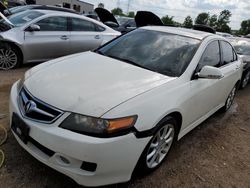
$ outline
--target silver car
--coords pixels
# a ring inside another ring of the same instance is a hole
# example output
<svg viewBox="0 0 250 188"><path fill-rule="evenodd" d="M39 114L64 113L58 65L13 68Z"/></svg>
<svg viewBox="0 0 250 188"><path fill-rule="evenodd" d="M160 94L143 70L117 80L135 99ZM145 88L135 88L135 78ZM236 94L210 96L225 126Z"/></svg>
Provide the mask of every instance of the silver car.
<svg viewBox="0 0 250 188"><path fill-rule="evenodd" d="M240 56L242 59L244 63L244 69L241 81L241 88L245 88L249 82L250 80L250 39L246 38L232 37L234 38L229 38L229 40L234 47L236 51Z"/></svg>
<svg viewBox="0 0 250 188"><path fill-rule="evenodd" d="M11 16L7 20L4 16L0 21L0 69L5 70L18 67L20 64L24 63L41 62L62 56L85 51L92 50L100 46L114 38L120 35L120 33L99 22L81 15L64 12L45 10L28 10Z"/></svg>

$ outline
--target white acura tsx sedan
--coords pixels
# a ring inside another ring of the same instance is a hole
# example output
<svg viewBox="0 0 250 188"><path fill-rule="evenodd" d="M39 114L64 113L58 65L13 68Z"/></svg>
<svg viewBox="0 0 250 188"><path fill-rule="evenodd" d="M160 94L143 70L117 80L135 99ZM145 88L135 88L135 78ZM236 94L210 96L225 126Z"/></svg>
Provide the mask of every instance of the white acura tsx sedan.
<svg viewBox="0 0 250 188"><path fill-rule="evenodd" d="M10 104L11 128L14 135L20 145L38 160L75 180L79 184L87 186L97 186L129 181L133 172L139 169L145 172L153 171L163 162L175 141L180 139L186 134L214 113L219 109L228 110L233 102L234 97L242 75L243 66L234 49L226 39L216 35L199 31L178 28L159 26L148 26L130 32L110 42L93 52L85 52L56 59L37 66L26 72L24 78L14 84L11 91Z"/></svg>

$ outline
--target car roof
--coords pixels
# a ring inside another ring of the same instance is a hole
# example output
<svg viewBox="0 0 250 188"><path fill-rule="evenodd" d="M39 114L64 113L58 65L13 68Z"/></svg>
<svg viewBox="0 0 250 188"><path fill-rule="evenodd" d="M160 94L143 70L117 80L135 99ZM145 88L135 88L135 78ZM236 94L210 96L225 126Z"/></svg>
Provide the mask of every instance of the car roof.
<svg viewBox="0 0 250 188"><path fill-rule="evenodd" d="M40 12L47 15L50 14L62 15L75 16L79 16L79 14L72 13L70 12L66 12L62 11L52 10L38 9L32 9L30 10L26 10L29 11L35 11Z"/></svg>
<svg viewBox="0 0 250 188"><path fill-rule="evenodd" d="M182 28L178 27L160 26L146 26L141 28L145 29L169 33L173 34L180 35L188 37L197 39L202 40L207 37L210 36L217 36L214 34L207 32L200 31L191 29ZM221 38L221 37L217 37L219 38Z"/></svg>

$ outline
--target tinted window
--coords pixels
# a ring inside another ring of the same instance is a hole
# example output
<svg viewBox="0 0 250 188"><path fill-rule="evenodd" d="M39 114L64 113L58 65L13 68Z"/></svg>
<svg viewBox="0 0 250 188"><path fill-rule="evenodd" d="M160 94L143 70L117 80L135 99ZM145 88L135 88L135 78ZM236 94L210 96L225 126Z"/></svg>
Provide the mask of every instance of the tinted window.
<svg viewBox="0 0 250 188"><path fill-rule="evenodd" d="M72 18L72 31L96 31L95 26L93 23L82 19Z"/></svg>
<svg viewBox="0 0 250 188"><path fill-rule="evenodd" d="M234 51L230 44L228 42L222 41L221 40L221 45L223 53L223 64L226 64L234 61L235 59Z"/></svg>
<svg viewBox="0 0 250 188"><path fill-rule="evenodd" d="M168 33L141 29L139 29L131 32L122 36L101 48L98 52L106 56L108 56L136 66L166 75L175 77L181 75L186 69L193 57L199 45L200 41L195 39Z"/></svg>
<svg viewBox="0 0 250 188"><path fill-rule="evenodd" d="M67 18L65 17L48 17L50 18L46 18L38 22L37 21L37 25L39 25L41 29L41 31L67 31Z"/></svg>
<svg viewBox="0 0 250 188"><path fill-rule="evenodd" d="M45 14L42 13L37 11L25 11L18 14L15 14L11 16L8 18L12 24L13 23L16 27L21 26L41 16Z"/></svg>
<svg viewBox="0 0 250 188"><path fill-rule="evenodd" d="M197 71L200 71L204 66L208 66L219 67L220 65L220 53L219 42L217 41L213 41L215 42L212 42L208 45L203 54L198 65Z"/></svg>
<svg viewBox="0 0 250 188"><path fill-rule="evenodd" d="M136 27L136 24L134 20L130 20L128 23L129 27Z"/></svg>

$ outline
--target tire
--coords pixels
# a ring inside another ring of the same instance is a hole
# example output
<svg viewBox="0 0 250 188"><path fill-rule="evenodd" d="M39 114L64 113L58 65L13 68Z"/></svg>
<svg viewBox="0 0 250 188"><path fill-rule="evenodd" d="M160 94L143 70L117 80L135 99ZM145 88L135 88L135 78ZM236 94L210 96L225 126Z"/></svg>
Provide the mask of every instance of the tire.
<svg viewBox="0 0 250 188"><path fill-rule="evenodd" d="M222 109L224 113L225 112L229 110L233 103L237 89L237 83L230 92L225 103L225 105Z"/></svg>
<svg viewBox="0 0 250 188"><path fill-rule="evenodd" d="M177 138L177 123L175 119L171 117L166 117L158 126L158 127L154 132L153 137L149 142L145 148L137 164L133 174L144 175L154 171L155 170L163 163L171 149Z"/></svg>
<svg viewBox="0 0 250 188"><path fill-rule="evenodd" d="M242 78L240 86L241 89L244 89L247 85L249 83L250 77L250 70L248 70L244 72Z"/></svg>
<svg viewBox="0 0 250 188"><path fill-rule="evenodd" d="M19 49L16 47L7 43L5 44L0 46L0 70L8 70L13 69L19 67L22 61L21 55Z"/></svg>

